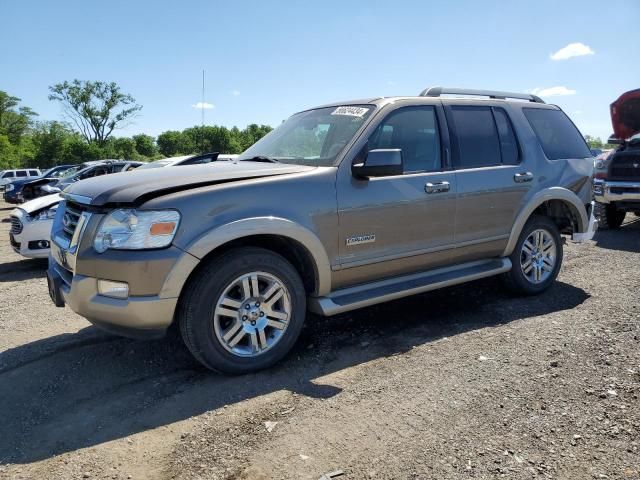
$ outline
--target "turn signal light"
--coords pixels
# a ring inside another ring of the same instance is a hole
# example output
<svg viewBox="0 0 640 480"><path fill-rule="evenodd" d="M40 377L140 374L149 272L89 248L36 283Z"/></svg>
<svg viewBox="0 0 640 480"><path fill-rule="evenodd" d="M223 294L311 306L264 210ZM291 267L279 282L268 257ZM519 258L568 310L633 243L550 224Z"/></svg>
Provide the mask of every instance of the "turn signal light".
<svg viewBox="0 0 640 480"><path fill-rule="evenodd" d="M150 235L171 235L174 231L176 224L175 222L159 222L157 223L153 223L150 227Z"/></svg>

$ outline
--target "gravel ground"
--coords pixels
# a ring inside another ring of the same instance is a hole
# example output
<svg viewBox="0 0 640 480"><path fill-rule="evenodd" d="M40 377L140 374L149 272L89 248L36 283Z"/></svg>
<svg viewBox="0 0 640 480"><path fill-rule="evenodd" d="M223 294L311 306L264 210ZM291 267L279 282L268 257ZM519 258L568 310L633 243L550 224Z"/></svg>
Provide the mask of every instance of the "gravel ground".
<svg viewBox="0 0 640 480"><path fill-rule="evenodd" d="M640 479L640 350L640 220L630 215L621 231L599 232L592 243L566 246L564 266L557 283L546 294L531 298L512 298L503 291L495 278L426 294L330 319L310 317L297 348L284 362L269 371L240 377L215 375L197 366L175 335L160 341L143 342L115 337L99 331L68 309L56 309L48 299L43 262L20 259L8 246L8 204L0 205L0 478L23 479L317 479L327 472L342 470L344 479L436 479L481 478Z"/></svg>

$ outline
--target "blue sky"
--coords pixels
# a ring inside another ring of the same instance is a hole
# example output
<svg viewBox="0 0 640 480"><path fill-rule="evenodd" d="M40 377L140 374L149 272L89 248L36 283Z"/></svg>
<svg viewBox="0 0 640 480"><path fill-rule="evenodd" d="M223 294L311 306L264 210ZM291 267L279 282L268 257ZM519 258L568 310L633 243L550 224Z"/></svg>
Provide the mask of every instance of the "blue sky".
<svg viewBox="0 0 640 480"><path fill-rule="evenodd" d="M578 1L463 1L391 0L333 1L175 1L151 0L68 1L0 0L0 15L4 20L0 35L0 89L19 97L45 120L62 119L61 108L47 99L49 84L72 79L116 81L144 107L139 117L117 135L129 135L142 132L154 135L169 129L180 129L200 123L201 110L192 107L201 100L202 69L206 71L206 102L216 106L205 111L206 124L244 127L250 122L276 125L295 111L335 100L379 96L416 94L427 86L440 85L521 91L553 88L562 95L544 98L563 107L584 133L606 138L611 132L608 105L623 92L640 86L640 0ZM550 56L573 42L583 44L569 49L587 54L556 61Z"/></svg>

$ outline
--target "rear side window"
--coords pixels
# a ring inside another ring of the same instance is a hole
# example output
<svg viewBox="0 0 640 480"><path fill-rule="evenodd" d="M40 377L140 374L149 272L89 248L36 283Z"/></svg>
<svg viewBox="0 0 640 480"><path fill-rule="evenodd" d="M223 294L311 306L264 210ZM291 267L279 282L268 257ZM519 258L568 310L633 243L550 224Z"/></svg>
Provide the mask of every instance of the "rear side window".
<svg viewBox="0 0 640 480"><path fill-rule="evenodd" d="M501 155L503 164L514 165L519 163L519 151L517 141L510 121L505 111L501 108L493 108L493 111L500 143Z"/></svg>
<svg viewBox="0 0 640 480"><path fill-rule="evenodd" d="M501 164L501 154L500 143L491 108L487 107L452 106L450 110L455 129L455 142L457 146L457 168L471 168L495 165Z"/></svg>
<svg viewBox="0 0 640 480"><path fill-rule="evenodd" d="M17 177L27 177L27 172L25 171L17 171L16 174Z"/></svg>
<svg viewBox="0 0 640 480"><path fill-rule="evenodd" d="M590 157L591 154L584 139L578 130L562 110L556 110L529 108L523 108L524 113L538 139L547 158L551 160L574 158L583 158Z"/></svg>

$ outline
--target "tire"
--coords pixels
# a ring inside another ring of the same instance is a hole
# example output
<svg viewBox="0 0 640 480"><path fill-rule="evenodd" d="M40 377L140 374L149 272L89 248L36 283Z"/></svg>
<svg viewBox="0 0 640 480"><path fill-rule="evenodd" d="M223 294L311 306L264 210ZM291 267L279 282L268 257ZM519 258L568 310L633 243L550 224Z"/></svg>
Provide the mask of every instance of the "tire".
<svg viewBox="0 0 640 480"><path fill-rule="evenodd" d="M626 212L617 210L614 204L605 204L597 202L595 204L595 209L594 213L598 221L598 228L603 230L610 229L618 229L622 224L626 215Z"/></svg>
<svg viewBox="0 0 640 480"><path fill-rule="evenodd" d="M209 369L230 374L243 374L268 368L283 358L294 345L302 329L306 312L306 295L303 283L296 269L285 259L274 252L262 248L244 247L229 251L213 259L199 270L184 288L184 295L179 304L177 317L184 342L194 357Z"/></svg>
<svg viewBox="0 0 640 480"><path fill-rule="evenodd" d="M563 244L558 228L552 220L545 216L534 215L527 222L523 228L513 252L509 257L512 263L512 269L503 275L503 279L507 288L512 292L519 295L533 295L541 293L550 287L558 275L563 260ZM543 232L542 237L537 236L538 232ZM549 245L545 250L544 245ZM552 240L552 244L547 243Z"/></svg>

